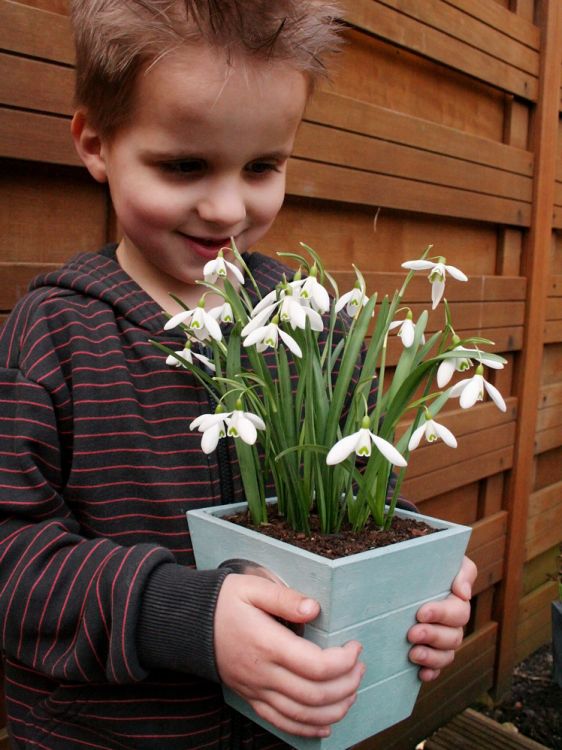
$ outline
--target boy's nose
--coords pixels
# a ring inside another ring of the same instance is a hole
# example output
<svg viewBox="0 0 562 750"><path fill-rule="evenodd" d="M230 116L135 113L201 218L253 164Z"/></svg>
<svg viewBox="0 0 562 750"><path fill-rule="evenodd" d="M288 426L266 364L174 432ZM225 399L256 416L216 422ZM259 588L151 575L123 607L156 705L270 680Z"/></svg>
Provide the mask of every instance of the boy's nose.
<svg viewBox="0 0 562 750"><path fill-rule="evenodd" d="M239 223L246 218L246 204L243 193L239 186L235 184L220 184L209 190L205 194L198 203L197 210L201 219L206 222L226 227L232 227Z"/></svg>

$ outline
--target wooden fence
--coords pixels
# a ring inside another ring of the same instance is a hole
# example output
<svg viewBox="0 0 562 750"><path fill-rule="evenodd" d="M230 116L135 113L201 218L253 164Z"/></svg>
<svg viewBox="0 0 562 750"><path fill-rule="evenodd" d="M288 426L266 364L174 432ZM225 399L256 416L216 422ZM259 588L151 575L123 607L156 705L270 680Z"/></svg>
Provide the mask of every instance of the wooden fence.
<svg viewBox="0 0 562 750"><path fill-rule="evenodd" d="M419 449L414 458L404 492L425 512L474 526L470 554L479 566L472 619L456 662L437 682L424 687L413 717L361 746L367 750L406 750L488 689L500 694L508 687L513 664L550 639L549 602L556 597L556 557L562 537L562 135L560 120L562 56L562 2L558 0L342 0L347 13L346 48L336 63L332 83L323 84L311 102L290 165L286 205L260 250L292 250L303 240L321 252L331 270L344 281L353 261L365 271L370 289L393 290L403 260L417 257L428 243L471 276L468 284L449 284L447 292L458 328L491 338L510 364L493 381L507 397L508 411L504 415L487 401L465 414L453 404L443 419L460 439L456 452L442 446ZM66 0L0 1L0 311L5 315L35 273L81 250L94 249L116 235L108 191L93 182L78 162L69 137L73 74ZM428 282L418 279L409 296L415 310L427 301ZM393 343L391 363L399 350Z"/></svg>

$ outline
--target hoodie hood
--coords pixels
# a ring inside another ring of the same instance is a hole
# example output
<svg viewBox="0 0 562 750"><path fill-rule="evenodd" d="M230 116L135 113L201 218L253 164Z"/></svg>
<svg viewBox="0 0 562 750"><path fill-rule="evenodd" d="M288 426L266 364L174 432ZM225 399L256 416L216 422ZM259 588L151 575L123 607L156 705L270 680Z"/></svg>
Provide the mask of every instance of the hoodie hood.
<svg viewBox="0 0 562 750"><path fill-rule="evenodd" d="M60 268L38 276L31 283L30 290L47 289L51 287L57 295L76 294L98 300L114 308L117 312L136 326L144 328L152 334L161 332L166 319L159 305L134 281L125 273L119 264L116 257L117 243L106 246L98 252L91 252L78 254Z"/></svg>

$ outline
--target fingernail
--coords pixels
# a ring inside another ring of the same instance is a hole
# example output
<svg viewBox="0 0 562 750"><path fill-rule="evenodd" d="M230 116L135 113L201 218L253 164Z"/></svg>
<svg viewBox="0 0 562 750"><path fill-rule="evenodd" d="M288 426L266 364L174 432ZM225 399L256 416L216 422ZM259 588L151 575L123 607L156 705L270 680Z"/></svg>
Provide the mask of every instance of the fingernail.
<svg viewBox="0 0 562 750"><path fill-rule="evenodd" d="M316 609L316 604L315 600L309 599L302 599L298 606L298 610L299 614L306 616L310 615L314 613Z"/></svg>

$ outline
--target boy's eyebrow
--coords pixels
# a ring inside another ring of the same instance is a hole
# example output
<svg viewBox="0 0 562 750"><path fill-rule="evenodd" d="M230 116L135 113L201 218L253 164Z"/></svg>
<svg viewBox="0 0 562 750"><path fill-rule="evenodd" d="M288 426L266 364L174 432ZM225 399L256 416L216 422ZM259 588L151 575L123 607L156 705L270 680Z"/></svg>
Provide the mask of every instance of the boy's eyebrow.
<svg viewBox="0 0 562 750"><path fill-rule="evenodd" d="M160 151L156 149L148 149L141 154L141 157L164 161L185 160L206 160L210 157L201 153L184 151ZM248 161L265 160L275 160L282 161L288 159L291 155L290 149L282 149L257 155Z"/></svg>

